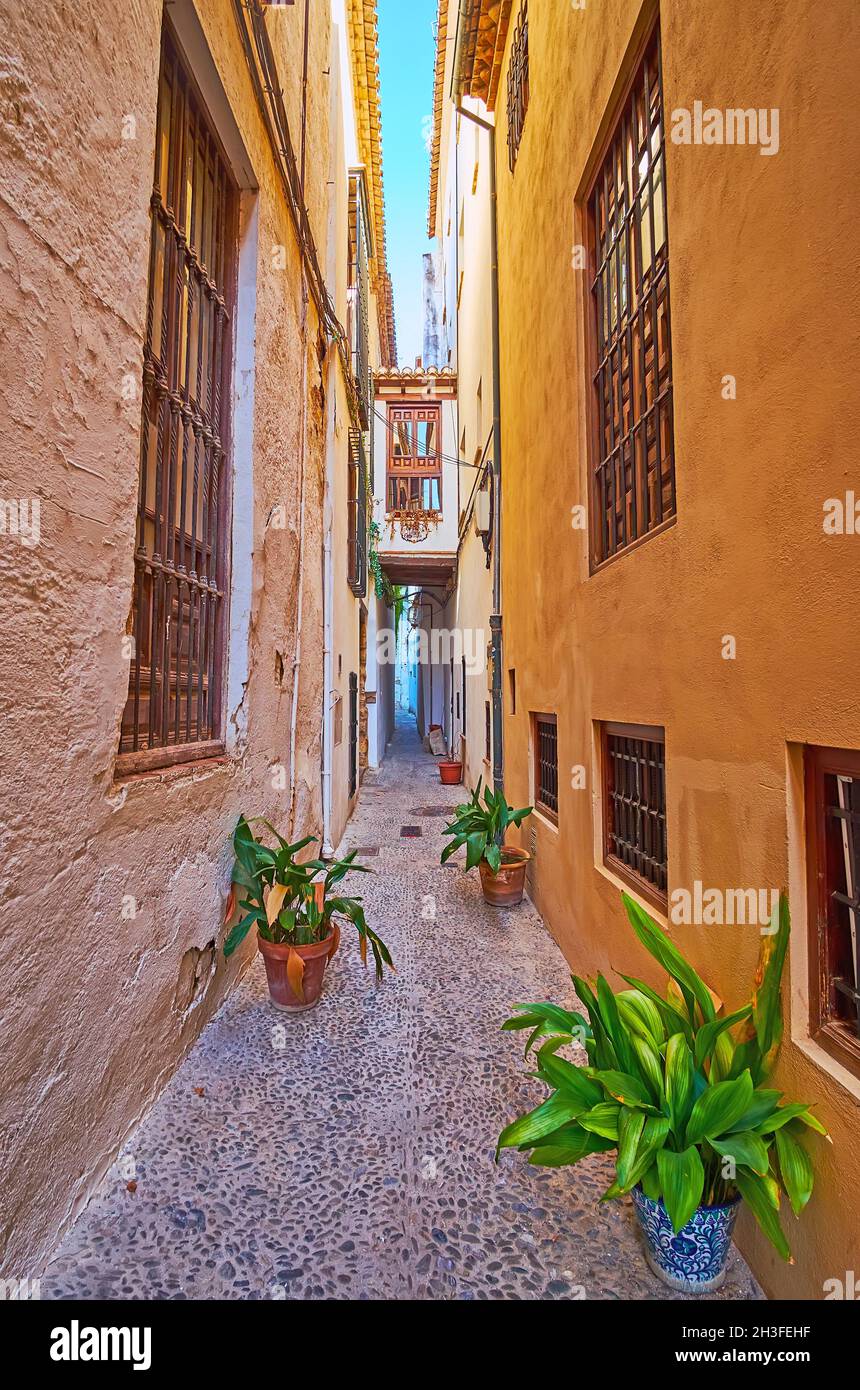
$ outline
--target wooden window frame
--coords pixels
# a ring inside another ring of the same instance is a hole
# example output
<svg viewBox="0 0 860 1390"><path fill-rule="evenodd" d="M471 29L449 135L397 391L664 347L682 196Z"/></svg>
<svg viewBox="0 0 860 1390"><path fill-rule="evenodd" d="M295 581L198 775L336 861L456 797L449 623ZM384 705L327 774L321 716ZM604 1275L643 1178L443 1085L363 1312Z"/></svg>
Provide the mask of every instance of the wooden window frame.
<svg viewBox="0 0 860 1390"><path fill-rule="evenodd" d="M229 628L232 490L231 481L233 345L238 271L239 191L215 123L194 80L193 71L167 19L162 26L150 239L134 577L130 629L134 650L114 772L119 778L225 754L227 639Z"/></svg>
<svg viewBox="0 0 860 1390"><path fill-rule="evenodd" d="M805 807L807 874L809 984L809 1035L828 1055L841 1064L856 1077L860 1078L860 1036L853 1034L846 1022L835 1017L833 1003L832 943L836 928L832 915L832 854L841 852L828 845L827 823L828 810L824 788L825 777L841 774L860 779L860 752L820 746L808 746L804 751Z"/></svg>
<svg viewBox="0 0 860 1390"><path fill-rule="evenodd" d="M533 712L531 716L533 759L533 799L536 810L554 825L558 827L558 806L554 807L543 799L541 745L541 724L555 728L555 750L556 754L555 769L556 791L555 795L556 803L558 802L558 724L557 715L547 713Z"/></svg>
<svg viewBox="0 0 860 1390"><path fill-rule="evenodd" d="M372 254L372 243L368 210L365 174L363 170L351 170L349 178L349 196L348 219L349 223L347 289L347 329L362 428L369 432L373 423L374 395L370 348L370 258Z"/></svg>
<svg viewBox="0 0 860 1390"><path fill-rule="evenodd" d="M610 849L614 834L612 791L614 787L613 776L614 764L609 748L609 737L617 737L659 744L663 746L664 788L663 818L667 815L666 798L666 749L665 729L660 726L647 726L607 721L600 725L602 789L602 806L603 862L605 867L627 884L638 894L661 912L668 909L668 848L666 854L665 871L667 882L666 889L661 889L626 863Z"/></svg>
<svg viewBox="0 0 860 1390"><path fill-rule="evenodd" d="M387 402L387 415L386 516L390 517L409 510L427 510L441 516L443 507L442 450L442 406L440 401L422 402L408 399ZM426 509L413 506L403 508L391 506L395 495L391 490L398 482L415 480L421 485L426 481L436 484L438 507ZM417 451L417 426L431 421L435 424L437 447L433 455L420 455ZM395 455L395 434L397 423L408 418L412 432L411 453L405 456Z"/></svg>
<svg viewBox="0 0 860 1390"><path fill-rule="evenodd" d="M367 464L362 433L356 428L351 428L349 434L348 478L347 483L347 579L354 595L362 598L367 596L368 546L368 519Z"/></svg>
<svg viewBox="0 0 860 1390"><path fill-rule="evenodd" d="M670 291L670 251L665 160L666 142L659 15L634 53L630 73L601 147L582 203L589 274L585 295L589 482L589 560L591 574L672 526L677 519ZM631 153L641 97L656 95L656 124L652 124L650 107L646 144L634 141L639 158L621 159ZM659 181L663 239L655 251L654 189ZM612 289L613 279L618 291L607 296L607 337L602 342L600 297L606 284ZM600 255L598 226L601 198L607 224L606 255ZM643 225L647 224L651 260L644 270ZM622 178L624 204L618 204L618 177L622 168L633 173ZM641 155L650 148L646 178L640 174ZM621 222L626 229L614 240L608 228ZM652 67L656 74L656 87L647 83ZM624 211L620 220L614 215L617 203Z"/></svg>
<svg viewBox="0 0 860 1390"><path fill-rule="evenodd" d="M518 156L528 109L530 92L528 0L523 0L513 34L507 77L507 136L509 171L513 174Z"/></svg>

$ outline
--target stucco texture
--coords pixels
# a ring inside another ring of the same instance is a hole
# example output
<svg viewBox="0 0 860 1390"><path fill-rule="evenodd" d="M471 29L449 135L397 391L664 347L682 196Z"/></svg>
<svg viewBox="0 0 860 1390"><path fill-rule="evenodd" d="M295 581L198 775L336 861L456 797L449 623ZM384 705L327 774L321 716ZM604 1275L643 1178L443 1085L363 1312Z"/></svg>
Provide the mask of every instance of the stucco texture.
<svg viewBox="0 0 860 1390"><path fill-rule="evenodd" d="M504 475L504 664L517 670L518 712L506 717L506 791L516 805L531 799L529 712L558 714L560 781L559 831L536 818L535 899L572 965L580 972L623 970L648 976L648 963L628 929L617 886L597 861L594 721L614 720L666 727L670 887L765 885L789 889L794 929L785 989L786 1037L775 1082L788 1098L814 1102L834 1141L815 1144L816 1192L800 1222L783 1213L797 1263L782 1265L745 1213L738 1239L770 1295L821 1299L824 1281L857 1267L858 1089L804 1047L806 914L801 819L790 769L792 747L806 742L856 748L860 731L856 676L860 648L852 598L860 583L857 537L828 537L822 531L822 503L851 487L855 436L858 300L857 257L844 238L860 194L853 136L859 10L847 1L760 6L666 0L661 7L665 111L694 104L780 109L781 150L771 158L750 147L666 146L678 523L589 577L587 535L572 528L572 508L588 501L584 287L571 265L573 244L584 240L578 194L604 130L635 34L654 7L618 0L577 8L530 0L530 100L514 176L507 170L505 101L498 101ZM756 928L675 928L675 939L731 1008L748 999L760 940ZM737 400L720 397L724 374L737 377ZM724 636L736 637L737 659L721 659ZM571 769L587 769L587 790L573 790Z"/></svg>
<svg viewBox="0 0 860 1390"><path fill-rule="evenodd" d="M116 785L113 768L129 676L121 648L131 603L141 404L121 399L123 374L141 376L161 10L158 0L137 0L115 11L87 0L76 6L2 7L4 97L0 111L0 345L5 365L0 391L1 495L41 498L41 544L26 550L11 536L0 537L4 659L0 676L4 955L0 997L4 1042L4 1083L0 1105L3 1181L0 1266L11 1277L35 1273L229 988L245 958L225 969L219 948L231 863L229 839L241 810L287 824L291 791L274 785L272 764L289 765L299 583L302 410L301 287L297 244L254 97L231 3L200 0L196 12L259 191L243 192L243 221L255 210L258 230L252 433L231 460L252 499L245 532L233 535L250 571L248 614L235 613L230 662L238 662L240 696L227 712L228 757ZM308 310L302 651L296 720L294 828L298 834L320 830L319 751L322 691L320 566L324 428L318 331L312 305ZM307 196L315 236L325 246L328 102L325 94L311 97L308 113ZM301 72L301 22L272 24L285 75ZM312 5L311 62L319 72L330 49L326 8ZM300 82L288 81L293 128L300 126ZM287 506L287 529L266 528L271 509ZM189 21L190 0L180 0L167 11ZM286 269L274 269L273 247L286 246ZM137 137L122 140L122 120L132 114Z"/></svg>

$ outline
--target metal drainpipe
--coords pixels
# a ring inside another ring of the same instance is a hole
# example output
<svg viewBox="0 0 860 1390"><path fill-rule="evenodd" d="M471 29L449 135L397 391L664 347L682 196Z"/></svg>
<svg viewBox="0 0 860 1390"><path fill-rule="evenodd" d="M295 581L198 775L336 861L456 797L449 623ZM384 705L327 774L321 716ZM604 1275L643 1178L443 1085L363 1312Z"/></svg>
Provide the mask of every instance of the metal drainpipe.
<svg viewBox="0 0 860 1390"><path fill-rule="evenodd" d="M492 716L493 773L494 791L499 792L503 790L504 768L502 679L503 647L503 629L501 577L502 507L501 480L502 455L500 364L500 323L499 300L496 164L496 142L494 125L460 105L459 77L455 66L454 83L457 114L473 122L489 133L490 154L491 278L494 439L492 471L493 529L493 610L490 617L492 665ZM462 3L459 18L463 19Z"/></svg>

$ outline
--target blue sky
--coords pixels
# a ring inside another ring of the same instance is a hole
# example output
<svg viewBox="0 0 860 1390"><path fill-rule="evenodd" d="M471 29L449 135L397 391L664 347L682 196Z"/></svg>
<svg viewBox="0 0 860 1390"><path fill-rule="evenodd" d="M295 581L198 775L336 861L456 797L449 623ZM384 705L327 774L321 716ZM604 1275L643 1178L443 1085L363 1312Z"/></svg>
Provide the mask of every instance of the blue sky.
<svg viewBox="0 0 860 1390"><path fill-rule="evenodd" d="M432 111L435 50L433 31L437 13L437 0L378 0L378 11L384 176L386 208L388 260L393 282L399 365L411 367L422 350L423 332L421 298L422 254L433 247L426 234L429 181L429 157L424 142Z"/></svg>

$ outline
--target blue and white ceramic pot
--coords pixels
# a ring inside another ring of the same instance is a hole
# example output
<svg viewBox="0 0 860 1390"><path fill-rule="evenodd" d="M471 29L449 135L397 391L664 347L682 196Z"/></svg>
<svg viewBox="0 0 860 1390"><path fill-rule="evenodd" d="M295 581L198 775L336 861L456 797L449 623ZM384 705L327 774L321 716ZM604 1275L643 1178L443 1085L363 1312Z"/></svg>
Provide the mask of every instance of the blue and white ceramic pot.
<svg viewBox="0 0 860 1390"><path fill-rule="evenodd" d="M726 1265L740 1203L739 1197L724 1205L700 1207L679 1233L675 1233L662 1200L649 1199L638 1186L632 1192L634 1208L645 1239L647 1264L657 1276L672 1288L689 1293L707 1293L718 1289L725 1281Z"/></svg>

